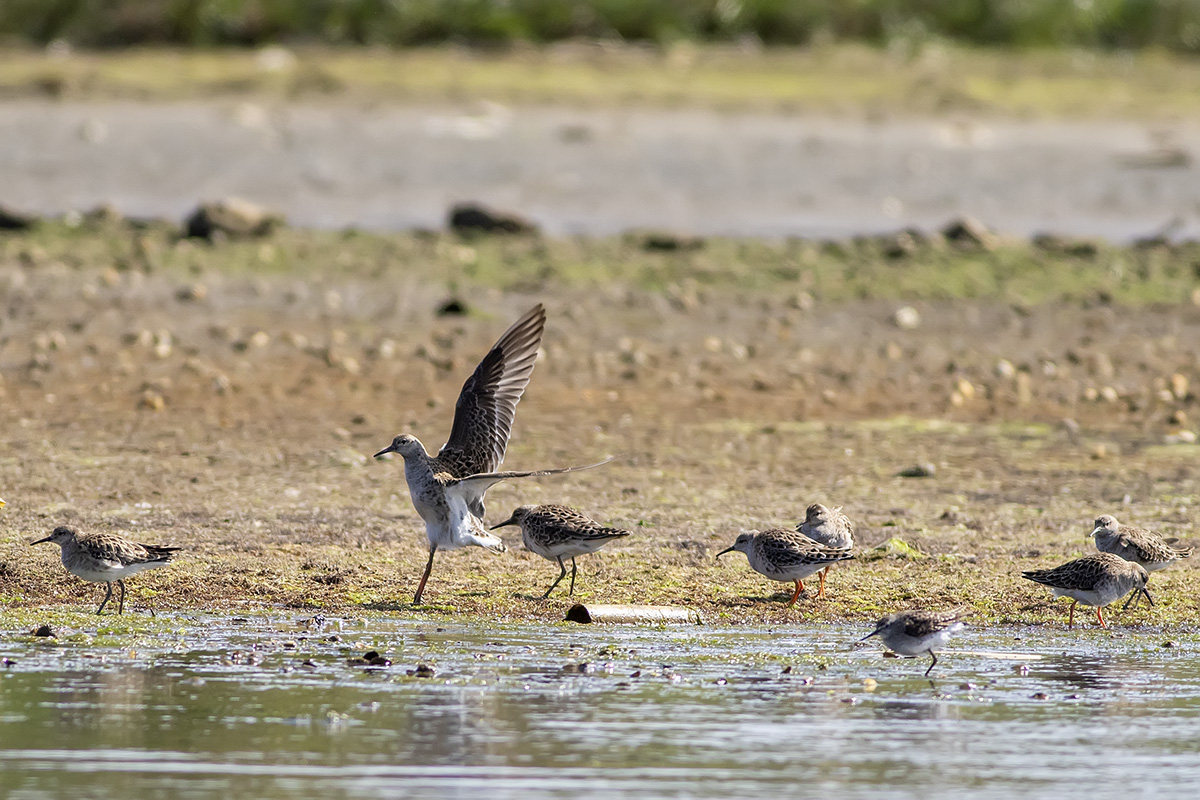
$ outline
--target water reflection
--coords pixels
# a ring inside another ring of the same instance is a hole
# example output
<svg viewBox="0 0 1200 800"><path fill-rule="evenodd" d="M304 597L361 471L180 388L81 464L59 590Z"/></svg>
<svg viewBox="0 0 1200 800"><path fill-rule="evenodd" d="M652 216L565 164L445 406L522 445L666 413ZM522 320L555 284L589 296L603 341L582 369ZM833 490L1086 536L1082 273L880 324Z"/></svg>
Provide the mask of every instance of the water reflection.
<svg viewBox="0 0 1200 800"><path fill-rule="evenodd" d="M0 677L0 796L32 799L78 793L104 798L148 793L181 798L233 791L265 798L383 793L425 797L544 797L738 796L792 792L799 784L849 798L997 796L1044 791L1070 797L1098 774L1126 795L1160 776L1162 758L1200 781L1200 671L1190 639L1168 654L1135 637L1092 644L1087 652L1070 653L1076 641L1047 634L1038 658L1027 663L987 655L1013 651L1012 635L974 633L976 651L948 652L933 680L922 678L919 662L890 660L849 647L860 631L805 625L773 633L726 629L600 629L540 630L368 620L336 642L319 637L292 640L295 628L279 620L259 619L243 625L198 623L181 633L183 645L159 649L142 642L136 659L121 644L65 643L50 649L0 637L0 652L17 662ZM386 648L395 665L371 671L352 661L366 646ZM421 678L406 672L422 662L436 663L436 676Z"/></svg>

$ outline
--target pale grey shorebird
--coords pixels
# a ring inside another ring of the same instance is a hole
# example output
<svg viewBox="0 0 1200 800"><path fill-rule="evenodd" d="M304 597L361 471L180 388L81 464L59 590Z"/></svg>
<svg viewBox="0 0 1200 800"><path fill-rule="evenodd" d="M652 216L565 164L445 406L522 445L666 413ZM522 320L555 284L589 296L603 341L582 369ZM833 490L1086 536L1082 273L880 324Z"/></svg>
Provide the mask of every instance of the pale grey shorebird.
<svg viewBox="0 0 1200 800"><path fill-rule="evenodd" d="M546 504L542 505L526 505L516 508L509 518L491 527L491 531L514 523L520 526L524 545L527 549L548 560L557 562L560 567L560 574L541 598L546 599L566 575L565 558L571 558L571 580L568 595L572 596L577 574L576 556L595 552L609 542L630 535L629 531L603 526L576 510L565 505Z"/></svg>
<svg viewBox="0 0 1200 800"><path fill-rule="evenodd" d="M966 626L961 620L975 612L969 608L961 607L946 611L909 610L897 612L882 618L876 624L876 629L859 641L878 635L889 649L900 655L913 656L928 653L932 660L924 675L928 676L938 661L935 649L944 646L950 637Z"/></svg>
<svg viewBox="0 0 1200 800"><path fill-rule="evenodd" d="M1054 568L1022 572L1023 577L1052 588L1054 597L1063 596L1072 598L1068 628L1072 627L1075 607L1078 602L1095 607L1098 620L1101 626L1107 628L1101 609L1128 593L1132 593L1124 608L1128 607L1134 599L1144 595L1152 606L1153 601L1146 587L1150 574L1140 565L1109 553L1102 552L1082 557Z"/></svg>
<svg viewBox="0 0 1200 800"><path fill-rule="evenodd" d="M731 551L739 551L746 554L751 568L772 580L783 582L795 582L796 590L787 605L791 606L796 602L804 588L803 579L834 563L854 558L849 549L828 547L794 530L773 529L764 531L741 533L733 545L717 554L717 558Z"/></svg>
<svg viewBox="0 0 1200 800"><path fill-rule="evenodd" d="M814 503L807 508L805 521L797 526L798 531L813 540L828 547L843 549L853 548L854 525L847 516L841 512L841 508L830 509L819 503ZM817 594L817 598L824 598L826 577L832 567L832 563L824 567L820 572L819 586Z"/></svg>
<svg viewBox="0 0 1200 800"><path fill-rule="evenodd" d="M536 361L546 318L544 307L540 303L528 311L501 336L465 382L458 398L450 436L436 456L429 456L421 442L414 435L397 435L389 445L374 456L397 452L404 458L406 480L414 507L425 523L430 555L412 602L419 605L437 551L479 546L499 554L507 550L502 541L483 527L484 493L493 484L505 479L559 474L596 466L517 472L494 472L504 458L517 405L527 386Z"/></svg>
<svg viewBox="0 0 1200 800"><path fill-rule="evenodd" d="M1119 524L1114 516L1105 514L1095 519L1092 535L1099 551L1113 554L1140 565L1149 572L1160 570L1181 559L1191 557L1192 548L1176 548L1159 534L1148 530Z"/></svg>
<svg viewBox="0 0 1200 800"><path fill-rule="evenodd" d="M99 615L113 594L113 581L121 587L118 614L122 614L126 590L124 579L141 571L166 565L181 548L137 543L112 533L80 534L70 527L59 526L49 536L34 542L30 545L51 542L60 546L62 563L70 573L87 581L106 583L107 589L104 599L95 613Z"/></svg>

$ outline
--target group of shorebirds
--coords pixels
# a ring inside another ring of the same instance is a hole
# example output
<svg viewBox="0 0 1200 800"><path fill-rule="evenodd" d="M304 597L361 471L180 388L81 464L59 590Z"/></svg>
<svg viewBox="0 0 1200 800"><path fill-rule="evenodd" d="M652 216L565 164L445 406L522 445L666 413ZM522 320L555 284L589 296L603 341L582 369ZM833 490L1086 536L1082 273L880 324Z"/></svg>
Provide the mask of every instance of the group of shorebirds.
<svg viewBox="0 0 1200 800"><path fill-rule="evenodd" d="M528 311L499 338L461 388L448 441L431 457L416 436L400 434L374 456L401 455L411 500L425 524L430 554L412 602L420 604L437 552L475 545L501 554L507 547L491 530L508 525L519 525L525 548L560 566L560 574L542 596L545 600L567 574L566 559L571 559L571 595L577 575L576 559L630 533L604 526L565 504L521 505L506 519L488 529L484 523L484 495L489 487L502 480L560 474L597 467L608 461L583 466L525 471L497 471L506 452L516 407L527 386L539 352L546 316L541 303ZM1053 568L1023 572L1023 576L1072 599L1069 628L1078 602L1095 608L1099 625L1107 627L1100 609L1129 593L1125 607L1143 595L1153 605L1147 586L1150 573L1192 553L1151 531L1121 525L1109 514L1097 518L1092 534L1100 551ZM794 604L804 590L803 580L820 572L818 598L825 596L826 575L835 563L853 558L854 525L841 510L816 503L808 507L805 520L795 528L745 532L717 557L736 550L745 554L752 569L775 581L796 583L788 605ZM113 596L113 582L121 588L118 613L123 613L126 577L168 563L179 548L140 544L110 533L81 534L67 526L33 543L52 542L60 546L63 564L72 574L89 581L108 584L98 615ZM937 662L935 651L963 626L969 607L944 611L906 610L883 617L864 639L878 635L889 648L902 655L931 655L927 676Z"/></svg>

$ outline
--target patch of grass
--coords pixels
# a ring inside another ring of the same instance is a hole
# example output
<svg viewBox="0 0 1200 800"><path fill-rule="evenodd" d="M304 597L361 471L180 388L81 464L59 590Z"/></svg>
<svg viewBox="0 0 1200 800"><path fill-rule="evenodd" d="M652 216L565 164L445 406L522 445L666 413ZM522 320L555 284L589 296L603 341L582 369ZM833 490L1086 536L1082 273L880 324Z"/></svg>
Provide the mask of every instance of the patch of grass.
<svg viewBox="0 0 1200 800"><path fill-rule="evenodd" d="M216 246L180 237L176 226L158 222L146 228L72 226L48 220L26 234L0 237L0 260L35 265L59 264L78 269L103 263L115 272L165 272L182 281L210 275L237 277L299 275L326 280L385 280L439 284L450 294L463 285L528 294L621 286L660 295L682 305L730 292L839 303L876 300L982 300L1024 305L1064 302L1134 305L1188 302L1194 300L1196 264L1200 264L1200 242L1145 248L1095 243L1095 255L1077 256L1042 249L1026 241L1007 240L992 250L959 249L942 244L937 236L904 256L885 256L890 235L833 243L805 240L768 241L709 238L701 250L685 253L647 252L633 236L589 238L491 237L461 239L451 234L334 232L285 230L264 241L231 241Z"/></svg>
<svg viewBox="0 0 1200 800"><path fill-rule="evenodd" d="M82 52L63 57L12 48L0 53L0 95L89 99L126 99L167 101L219 97L371 103L487 101L599 106L691 107L812 113L921 115L970 114L1085 118L1176 119L1200 114L1200 62L1158 51L1114 54L1067 51L1013 51L967 48L934 42L913 47L880 49L858 45L822 45L809 48L750 51L740 48L684 45L655 49L616 46L474 51L451 48L421 48L402 51L300 47L278 69L252 51L137 49L114 52Z"/></svg>

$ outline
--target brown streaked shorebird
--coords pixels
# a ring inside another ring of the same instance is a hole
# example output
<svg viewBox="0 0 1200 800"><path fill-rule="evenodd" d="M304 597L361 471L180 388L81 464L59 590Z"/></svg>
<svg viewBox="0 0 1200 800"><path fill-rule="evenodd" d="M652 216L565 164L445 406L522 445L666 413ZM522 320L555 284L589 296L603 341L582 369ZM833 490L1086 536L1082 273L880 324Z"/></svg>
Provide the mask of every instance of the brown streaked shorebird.
<svg viewBox="0 0 1200 800"><path fill-rule="evenodd" d="M946 611L908 610L895 613L882 618L876 624L876 629L859 641L879 635L885 645L897 654L911 656L927 653L933 658L924 675L928 676L938 661L934 648L941 648L951 637L966 625L960 620L974 613L973 609L961 607Z"/></svg>
<svg viewBox="0 0 1200 800"><path fill-rule="evenodd" d="M429 456L418 438L404 434L396 436L389 446L375 454L399 453L404 459L406 481L414 507L425 523L430 555L412 603L419 604L437 552L475 545L499 553L506 549L502 541L483 527L484 494L493 483L510 478L556 474L598 466L518 472L494 472L504 458L517 405L527 386L536 360L546 320L545 309L540 303L528 311L501 336L465 382L458 398L450 436L436 456Z"/></svg>
<svg viewBox="0 0 1200 800"><path fill-rule="evenodd" d="M1150 530L1119 524L1114 516L1105 514L1097 518L1090 536L1094 537L1098 549L1102 552L1110 553L1140 565L1149 572L1160 570L1181 559L1191 557L1192 548L1176 548L1159 534Z"/></svg>
<svg viewBox="0 0 1200 800"><path fill-rule="evenodd" d="M804 588L803 580L830 564L854 558L849 549L827 547L794 530L773 529L764 531L741 533L733 545L717 554L717 558L726 553L736 550L745 553L752 569L775 581L796 583L796 590L786 606L794 605Z"/></svg>
<svg viewBox="0 0 1200 800"><path fill-rule="evenodd" d="M87 581L106 583L107 589L104 599L96 612L98 616L112 596L114 580L121 588L118 614L122 614L126 590L124 579L141 571L166 565L180 548L137 543L112 533L80 534L70 527L59 526L49 536L34 542L30 545L51 542L60 545L62 563L70 573Z"/></svg>
<svg viewBox="0 0 1200 800"><path fill-rule="evenodd" d="M841 512L841 508L830 509L819 503L814 503L807 508L805 521L797 526L797 530L804 535L828 547L843 549L849 549L853 547L854 526L847 516ZM817 598L824 598L826 577L832 568L831 564L821 569Z"/></svg>
<svg viewBox="0 0 1200 800"><path fill-rule="evenodd" d="M1068 628L1072 627L1075 607L1078 602L1095 607L1098 620L1101 626L1107 628L1101 609L1128 593L1132 593L1124 608L1128 607L1134 599L1144 595L1152 606L1153 601L1146 587L1149 577L1148 572L1140 565L1109 553L1102 552L1082 557L1054 568L1022 572L1023 577L1052 588L1054 597L1063 596L1072 598Z"/></svg>
<svg viewBox="0 0 1200 800"><path fill-rule="evenodd" d="M576 557L596 551L612 540L629 536L630 532L601 525L574 509L562 504L521 505L504 521L492 526L491 530L513 524L520 525L524 545L527 549L548 560L557 562L560 567L560 574L541 598L546 599L566 575L565 558L571 558L571 581L568 595L572 596L577 573Z"/></svg>

